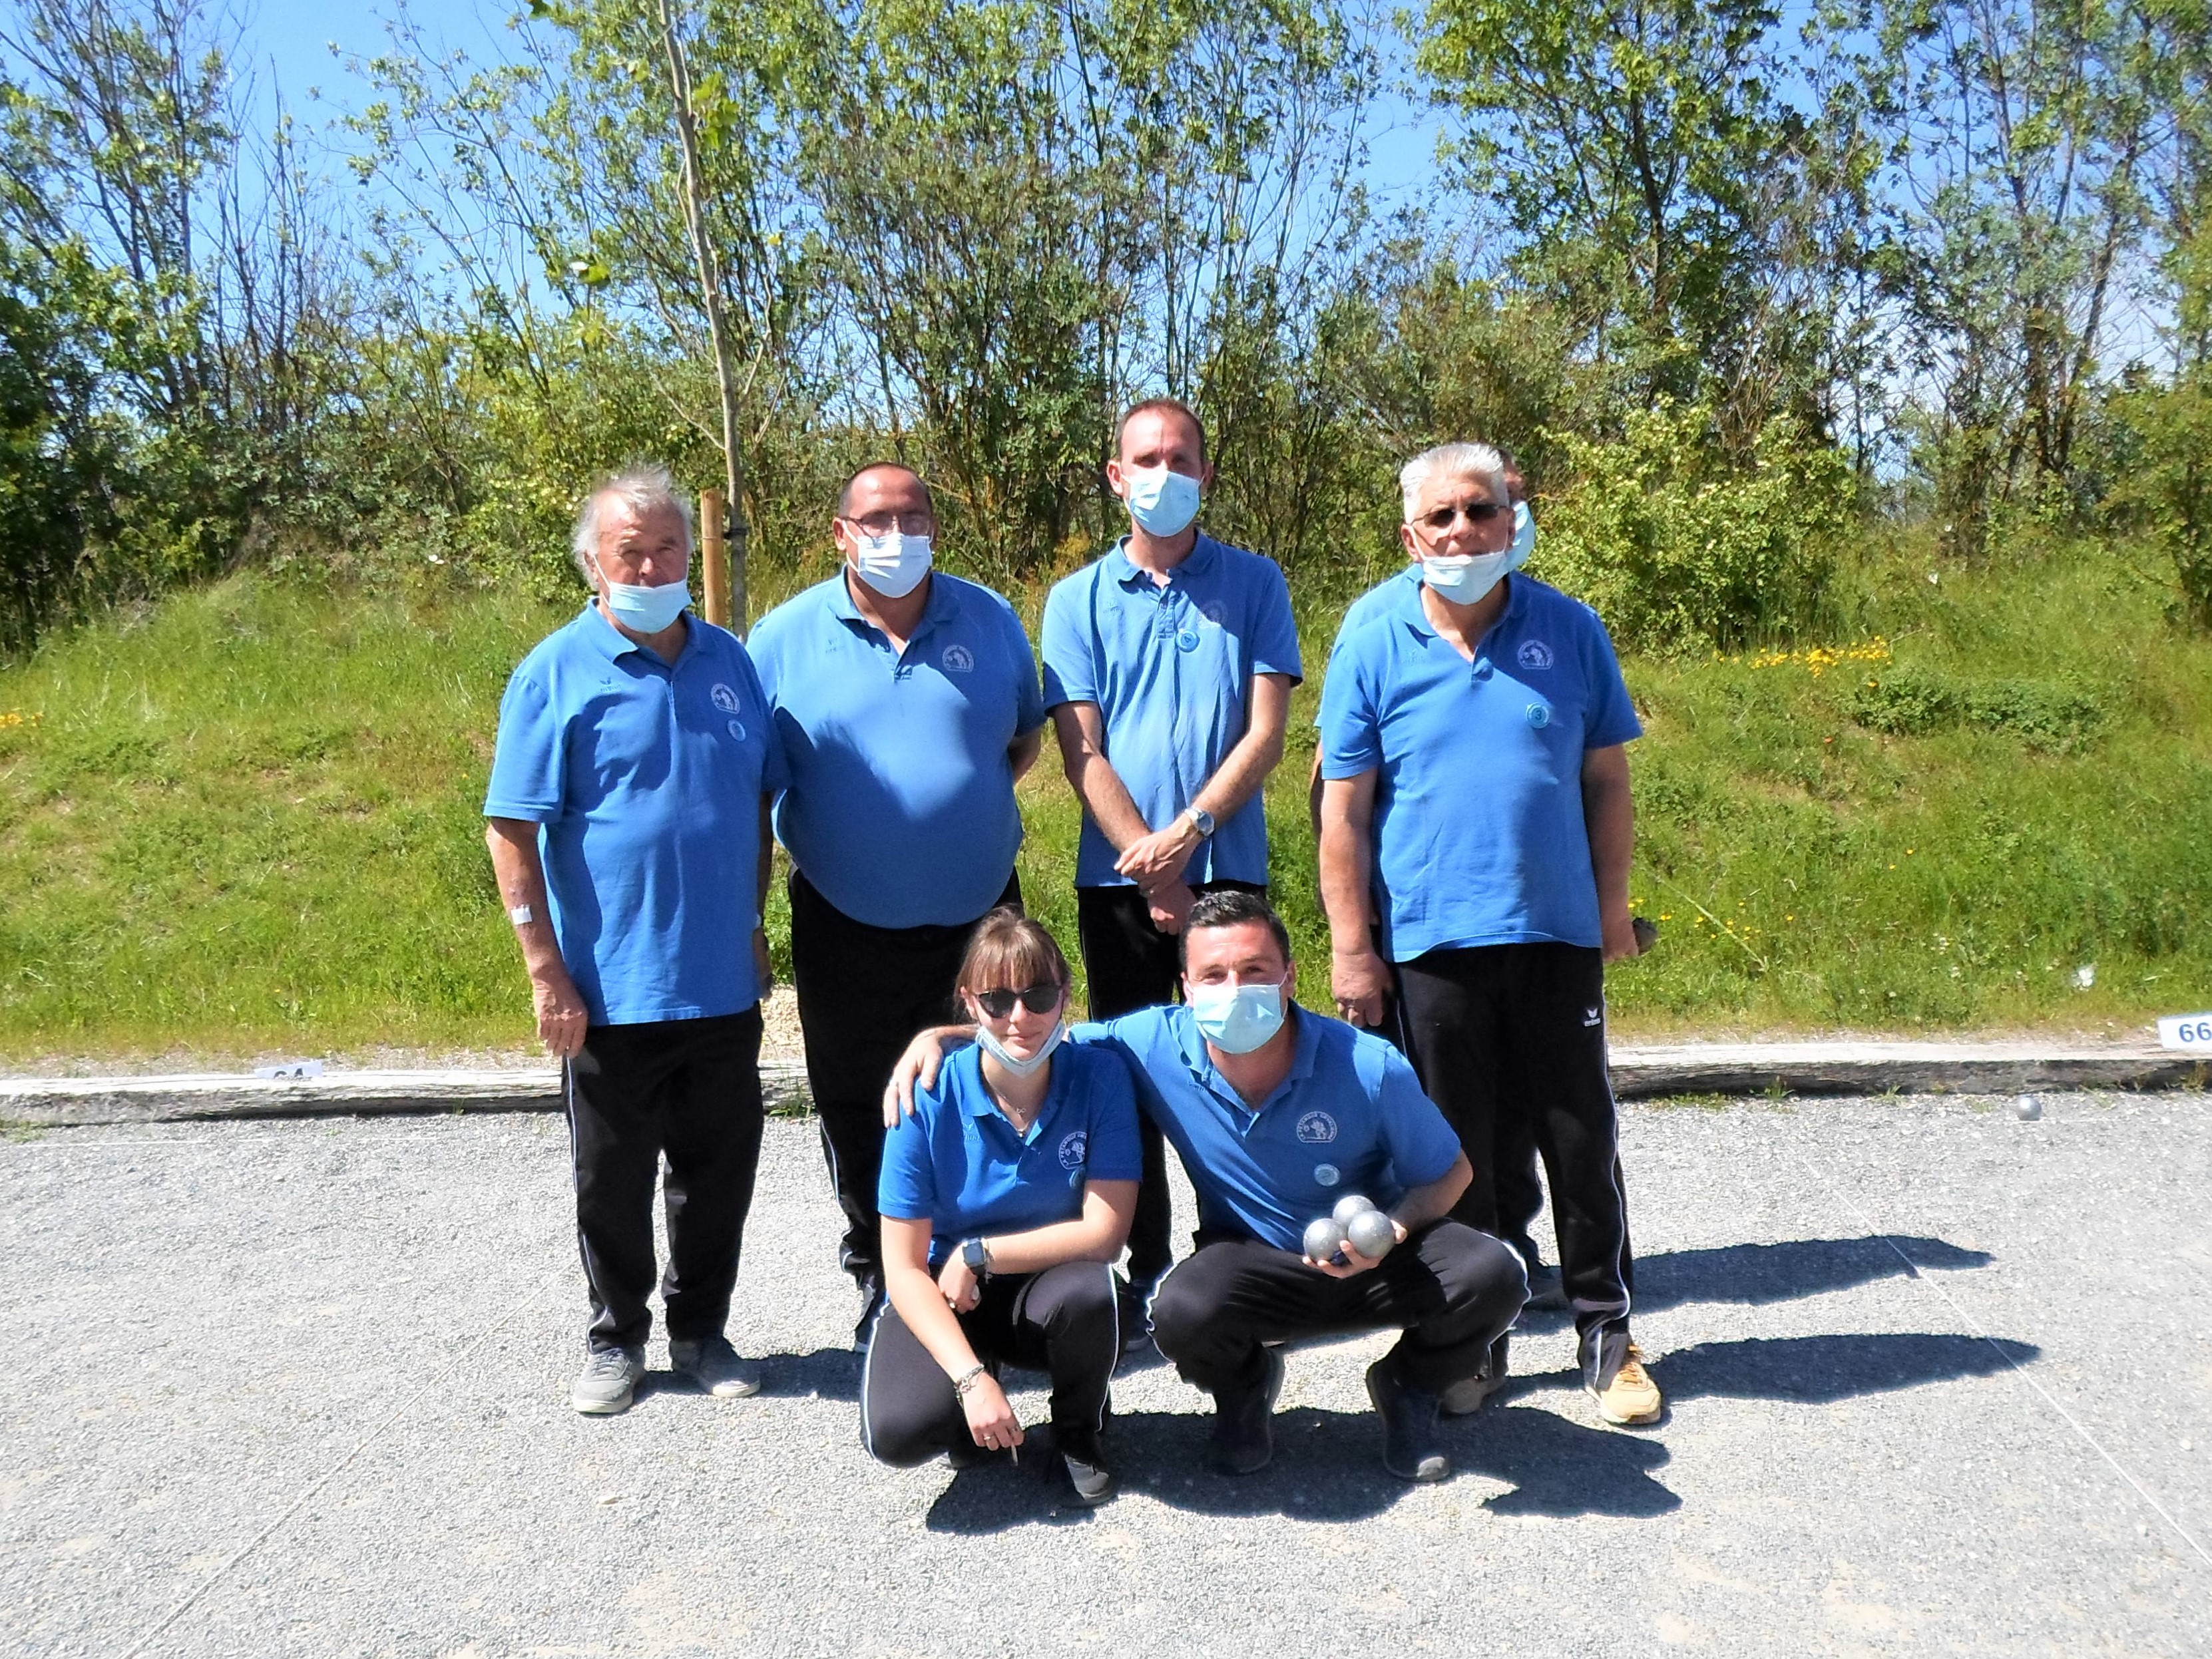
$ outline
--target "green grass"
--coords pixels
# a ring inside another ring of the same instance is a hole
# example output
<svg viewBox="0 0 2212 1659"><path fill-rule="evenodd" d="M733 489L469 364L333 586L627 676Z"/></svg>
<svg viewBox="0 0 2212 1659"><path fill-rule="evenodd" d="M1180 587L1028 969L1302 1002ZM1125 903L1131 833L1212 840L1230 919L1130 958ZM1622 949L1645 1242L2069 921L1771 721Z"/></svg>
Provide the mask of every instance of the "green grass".
<svg viewBox="0 0 2212 1659"><path fill-rule="evenodd" d="M2163 596L2098 544L2075 544L1975 572L1889 562L1863 572L1863 633L1837 661L1806 653L1627 665L1650 733L1634 749L1638 810L1638 909L1661 922L1660 949L1612 975L1616 1032L2128 1027L2212 1000L2212 644L2177 634L2162 618ZM335 591L247 574L61 640L0 674L0 1057L203 1055L511 1047L528 1040L526 990L489 881L477 817L501 688L514 661L568 613L507 596L453 591ZM1324 996L1327 958L1304 801L1317 682L1300 689L1289 754L1270 790L1277 895L1295 929L1309 999ZM1073 947L1076 812L1051 748L1021 790L1030 832L1020 869L1031 907ZM1316 682L1338 603L1303 616ZM780 890L769 921L780 952L786 924Z"/></svg>

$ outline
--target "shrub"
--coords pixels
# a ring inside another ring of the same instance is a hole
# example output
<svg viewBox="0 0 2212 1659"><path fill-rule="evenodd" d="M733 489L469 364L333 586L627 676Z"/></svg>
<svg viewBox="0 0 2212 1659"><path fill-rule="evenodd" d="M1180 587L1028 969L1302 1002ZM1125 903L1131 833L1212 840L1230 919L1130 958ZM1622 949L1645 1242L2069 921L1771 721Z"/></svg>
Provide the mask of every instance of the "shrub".
<svg viewBox="0 0 2212 1659"><path fill-rule="evenodd" d="M1629 420L1620 441L1601 442L1557 431L1545 435L1563 454L1574 482L1559 498L1538 502L1543 533L1532 571L1594 605L1623 646L1656 653L1678 653L1700 647L1729 650L1806 631L1820 621L1838 549L1855 515L1854 487L1847 463L1833 448L1808 443L1801 428L1786 416L1770 421L1759 436L1748 467L1729 458L1712 439L1710 409L1662 401Z"/></svg>
<svg viewBox="0 0 2212 1659"><path fill-rule="evenodd" d="M2017 735L2030 748L2071 753L2092 739L2103 724L2106 713L2095 695L2077 687L2025 680L1967 681L1923 669L1900 669L1865 681L1854 695L1853 717L1863 726L1893 735L1922 736L1960 726Z"/></svg>

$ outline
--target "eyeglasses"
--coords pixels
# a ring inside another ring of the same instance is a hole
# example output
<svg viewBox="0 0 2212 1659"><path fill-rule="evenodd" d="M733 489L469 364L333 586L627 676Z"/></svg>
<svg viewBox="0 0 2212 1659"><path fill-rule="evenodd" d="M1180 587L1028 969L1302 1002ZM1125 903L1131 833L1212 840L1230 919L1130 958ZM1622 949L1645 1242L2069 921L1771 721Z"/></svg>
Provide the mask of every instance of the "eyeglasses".
<svg viewBox="0 0 2212 1659"><path fill-rule="evenodd" d="M987 1015L994 1020L1003 1020L1012 1016L1017 1001L1034 1014L1047 1014L1057 1008L1065 991L1058 984L1038 984L1018 991L1005 989L974 993L976 1002Z"/></svg>
<svg viewBox="0 0 2212 1659"><path fill-rule="evenodd" d="M1455 518L1463 515L1472 525L1487 524L1502 514L1510 514L1511 508L1490 500L1468 505L1443 506L1422 515L1419 522L1431 531L1441 534L1449 529Z"/></svg>
<svg viewBox="0 0 2212 1659"><path fill-rule="evenodd" d="M891 513L887 512L846 520L866 536L874 537L893 534L933 536L937 524L932 513L925 512Z"/></svg>

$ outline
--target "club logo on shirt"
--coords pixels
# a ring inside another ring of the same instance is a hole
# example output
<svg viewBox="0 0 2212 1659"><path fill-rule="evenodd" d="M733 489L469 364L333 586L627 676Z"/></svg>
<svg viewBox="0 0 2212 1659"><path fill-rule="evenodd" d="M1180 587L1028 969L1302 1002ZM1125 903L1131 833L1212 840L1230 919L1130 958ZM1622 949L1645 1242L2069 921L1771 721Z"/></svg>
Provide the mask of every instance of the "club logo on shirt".
<svg viewBox="0 0 2212 1659"><path fill-rule="evenodd" d="M1069 1133L1061 1139L1058 1151L1059 1161L1064 1169L1073 1171L1081 1167L1087 1158L1087 1132L1079 1129Z"/></svg>
<svg viewBox="0 0 2212 1659"><path fill-rule="evenodd" d="M1331 1142L1338 1137L1338 1124L1333 1117L1325 1111L1315 1111L1304 1115L1297 1123L1296 1134L1301 1142L1313 1144Z"/></svg>
<svg viewBox="0 0 2212 1659"><path fill-rule="evenodd" d="M1537 670L1547 669L1553 666L1555 658L1552 648L1541 639L1531 639L1523 642L1517 651L1517 661L1522 668Z"/></svg>
<svg viewBox="0 0 2212 1659"><path fill-rule="evenodd" d="M1224 625L1226 614L1225 605L1218 599L1210 601L1199 608L1201 615L1209 622L1218 627Z"/></svg>
<svg viewBox="0 0 2212 1659"><path fill-rule="evenodd" d="M1324 1163L1316 1166L1313 1172L1315 1182L1324 1187L1333 1187L1340 1182L1341 1176L1339 1168L1332 1164Z"/></svg>
<svg viewBox="0 0 2212 1659"><path fill-rule="evenodd" d="M718 682L711 689L710 697L715 707L726 714L734 715L738 712L740 705L738 695L732 687L726 683Z"/></svg>
<svg viewBox="0 0 2212 1659"><path fill-rule="evenodd" d="M739 720L732 719L726 723L727 732L733 740L740 743L745 741L747 734L746 727Z"/></svg>
<svg viewBox="0 0 2212 1659"><path fill-rule="evenodd" d="M942 654L941 661L943 668L949 673L965 674L970 672L975 666L972 653L964 646L956 644L948 646Z"/></svg>

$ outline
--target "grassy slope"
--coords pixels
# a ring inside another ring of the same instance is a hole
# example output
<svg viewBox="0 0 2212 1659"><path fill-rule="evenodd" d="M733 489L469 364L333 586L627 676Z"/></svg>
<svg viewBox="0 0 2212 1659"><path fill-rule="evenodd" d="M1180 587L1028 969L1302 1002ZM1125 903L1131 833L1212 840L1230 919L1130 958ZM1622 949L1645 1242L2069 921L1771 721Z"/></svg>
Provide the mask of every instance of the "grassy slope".
<svg viewBox="0 0 2212 1659"><path fill-rule="evenodd" d="M1662 920L1661 951L1613 976L1617 1031L2126 1026L2212 999L2212 645L2174 636L2159 617L2160 596L2081 548L2028 566L1942 577L1900 567L1869 584L1865 632L1888 640L1892 659L1630 663L1629 680L1650 731L1634 754L1640 805L1638 907ZM372 1045L501 1047L523 1040L527 997L487 875L477 815L501 684L513 663L563 614L488 596L332 594L246 577L174 599L143 620L73 636L0 675L0 1055L347 1050ZM1851 700L1864 681L1904 670L2072 688L2094 703L2103 724L2071 754L1973 726L1899 738L1854 724ZM1271 791L1279 896L1296 925L1313 996L1326 961L1303 804L1316 684L1300 693L1290 754ZM1072 945L1075 809L1050 751L1022 793L1030 831L1022 872L1032 906ZM1318 670L1337 607L1307 618L1309 663ZM2077 989L2075 969L2094 961L2094 988Z"/></svg>

